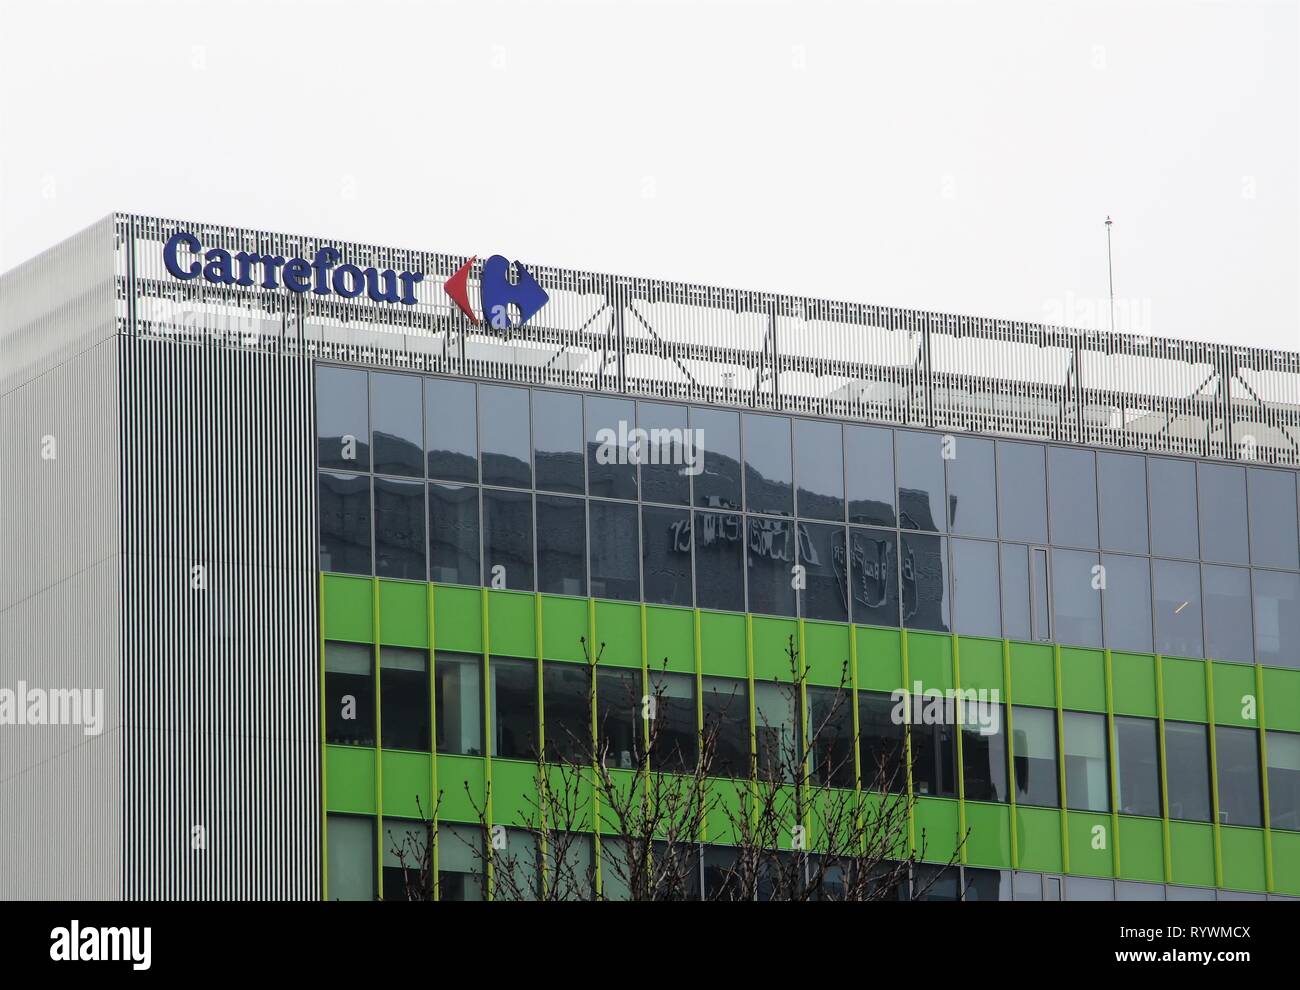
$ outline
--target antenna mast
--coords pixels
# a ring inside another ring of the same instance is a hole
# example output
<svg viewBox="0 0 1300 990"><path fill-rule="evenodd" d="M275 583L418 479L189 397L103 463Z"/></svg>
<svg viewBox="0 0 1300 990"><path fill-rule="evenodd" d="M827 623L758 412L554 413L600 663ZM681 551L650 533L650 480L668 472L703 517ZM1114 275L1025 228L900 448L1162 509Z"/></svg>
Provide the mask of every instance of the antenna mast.
<svg viewBox="0 0 1300 990"><path fill-rule="evenodd" d="M1112 258L1111 249L1111 229L1113 221L1108 214L1105 222L1107 241L1108 274L1110 298L1110 329L1112 333L1115 331L1115 313Z"/></svg>

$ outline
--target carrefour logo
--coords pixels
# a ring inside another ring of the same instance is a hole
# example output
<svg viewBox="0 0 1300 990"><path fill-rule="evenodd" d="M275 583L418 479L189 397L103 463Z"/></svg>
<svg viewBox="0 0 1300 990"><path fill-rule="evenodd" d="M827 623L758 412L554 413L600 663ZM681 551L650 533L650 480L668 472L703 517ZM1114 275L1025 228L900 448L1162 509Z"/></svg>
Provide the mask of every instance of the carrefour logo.
<svg viewBox="0 0 1300 990"><path fill-rule="evenodd" d="M510 262L501 255L493 255L484 262L480 284L482 314L476 313L469 299L468 276L477 257L472 257L453 274L445 284L444 289L464 315L476 325L485 321L493 330L505 331L514 326L522 326L548 302L549 296L522 263L515 263L517 275L515 282L510 281ZM518 323L512 323L509 310L512 305L518 310Z"/></svg>
<svg viewBox="0 0 1300 990"><path fill-rule="evenodd" d="M232 253L218 246L204 250L199 238L187 231L178 231L165 243L162 259L168 272L177 279L187 281L200 277L212 284L249 287L257 284L272 291L281 285L295 293L311 292L323 296L334 294L346 299L355 298L365 292L372 301L415 305L413 286L423 280L422 272L364 269L350 263L338 264L342 253L334 247L322 247L316 251L313 260L243 251Z"/></svg>

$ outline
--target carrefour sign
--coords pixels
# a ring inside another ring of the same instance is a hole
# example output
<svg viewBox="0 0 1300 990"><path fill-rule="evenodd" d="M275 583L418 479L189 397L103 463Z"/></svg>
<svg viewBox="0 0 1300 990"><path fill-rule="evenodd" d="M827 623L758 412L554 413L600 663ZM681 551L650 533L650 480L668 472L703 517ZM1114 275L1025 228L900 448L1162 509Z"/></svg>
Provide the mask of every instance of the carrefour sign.
<svg viewBox="0 0 1300 990"><path fill-rule="evenodd" d="M212 284L249 287L255 284L273 290L281 285L295 293L312 292L320 296L335 295L351 300L365 292L373 301L415 305L413 286L425 277L419 272L381 270L371 267L363 269L349 263L337 264L341 257L340 250L327 246L316 250L313 260L242 251L232 253L218 246L204 250L199 239L190 232L180 230L167 240L163 252L163 260L168 272L177 279L187 281L200 277Z"/></svg>

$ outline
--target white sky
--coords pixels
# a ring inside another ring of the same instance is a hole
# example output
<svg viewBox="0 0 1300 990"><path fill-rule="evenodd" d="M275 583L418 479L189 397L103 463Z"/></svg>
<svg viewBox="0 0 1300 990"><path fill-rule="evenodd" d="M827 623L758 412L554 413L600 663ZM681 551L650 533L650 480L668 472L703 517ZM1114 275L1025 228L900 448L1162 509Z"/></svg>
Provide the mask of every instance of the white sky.
<svg viewBox="0 0 1300 990"><path fill-rule="evenodd" d="M1104 217L1113 214L1118 329L1300 350L1300 15L1296 1L1055 3L583 2L67 2L0 0L0 271L116 209L604 271L1082 326L1108 326Z"/></svg>

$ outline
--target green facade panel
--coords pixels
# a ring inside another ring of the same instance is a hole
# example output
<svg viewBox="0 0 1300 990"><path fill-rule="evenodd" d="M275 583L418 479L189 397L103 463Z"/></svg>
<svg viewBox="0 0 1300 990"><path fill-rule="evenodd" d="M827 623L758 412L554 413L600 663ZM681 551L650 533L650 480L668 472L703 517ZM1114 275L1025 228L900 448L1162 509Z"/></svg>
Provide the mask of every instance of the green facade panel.
<svg viewBox="0 0 1300 990"><path fill-rule="evenodd" d="M842 683L847 689L852 683L850 627L846 625L812 621L805 621L803 625L805 661L808 683L838 688Z"/></svg>
<svg viewBox="0 0 1300 990"><path fill-rule="evenodd" d="M613 666L641 668L642 662L642 644L640 606L633 604L597 601L595 607L596 641L598 650L602 648L601 663Z"/></svg>
<svg viewBox="0 0 1300 990"><path fill-rule="evenodd" d="M943 691L953 687L952 641L950 636L930 633L906 632L908 687L910 691L918 680L924 690L934 689Z"/></svg>
<svg viewBox="0 0 1300 990"><path fill-rule="evenodd" d="M965 844L967 864L1008 870L1012 866L1010 818L1011 812L1010 806L971 802L966 802L965 810L968 833Z"/></svg>
<svg viewBox="0 0 1300 990"><path fill-rule="evenodd" d="M1112 668L1113 702L1116 714L1155 718L1158 713L1158 701L1156 679L1156 665L1154 655L1112 652L1111 664Z"/></svg>
<svg viewBox="0 0 1300 990"><path fill-rule="evenodd" d="M1208 704L1204 661L1169 658L1162 658L1164 698L1164 714L1167 719L1204 722L1208 721Z"/></svg>
<svg viewBox="0 0 1300 990"><path fill-rule="evenodd" d="M482 590L456 586L436 585L434 593L435 639L437 649L456 652L479 653L483 652L481 602Z"/></svg>
<svg viewBox="0 0 1300 990"><path fill-rule="evenodd" d="M1113 833L1113 821L1110 815L1075 811L1067 813L1069 868L1070 873L1100 877L1112 877L1114 873L1114 859L1115 837Z"/></svg>
<svg viewBox="0 0 1300 990"><path fill-rule="evenodd" d="M696 669L694 633L695 627L695 613L688 609L647 605L645 611L647 665L653 670L664 669L681 672L693 673Z"/></svg>
<svg viewBox="0 0 1300 990"><path fill-rule="evenodd" d="M871 627L857 627L858 651L858 689L875 691L890 692L903 686L901 635L900 630Z"/></svg>
<svg viewBox="0 0 1300 990"><path fill-rule="evenodd" d="M1012 642L1010 648L1011 659L1010 700L1012 704L1046 707L1056 707L1056 684L1054 651L1050 646Z"/></svg>
<svg viewBox="0 0 1300 990"><path fill-rule="evenodd" d="M478 808L483 808L486 798L486 761L480 758L445 755L439 754L437 758L437 782L439 791L438 808L438 818L461 822L475 822L479 820Z"/></svg>
<svg viewBox="0 0 1300 990"><path fill-rule="evenodd" d="M1259 702L1256 681L1256 668L1251 665L1216 663L1212 663L1215 723L1255 728L1259 725L1258 714Z"/></svg>
<svg viewBox="0 0 1300 990"><path fill-rule="evenodd" d="M748 676L745 617L738 614L701 611L699 615L703 674L744 678Z"/></svg>
<svg viewBox="0 0 1300 990"><path fill-rule="evenodd" d="M1272 842L1273 888L1279 893L1300 896L1300 832L1289 832L1272 830L1270 836Z"/></svg>
<svg viewBox="0 0 1300 990"><path fill-rule="evenodd" d="M1220 841L1222 853L1222 886L1232 889L1250 891L1265 891L1267 887L1266 852L1266 836L1263 830L1224 826L1220 830Z"/></svg>
<svg viewBox="0 0 1300 990"><path fill-rule="evenodd" d="M421 583L382 580L378 580L380 642L385 645L427 649L429 644L428 599L428 585Z"/></svg>
<svg viewBox="0 0 1300 990"><path fill-rule="evenodd" d="M532 593L490 590L488 594L488 626L490 641L490 652L495 655L531 658L536 658L535 616L536 602Z"/></svg>
<svg viewBox="0 0 1300 990"><path fill-rule="evenodd" d="M961 637L959 641L954 637L957 647L960 670L960 686L964 689L984 690L988 691L997 690L1000 698L1005 699L1003 641Z"/></svg>
<svg viewBox="0 0 1300 990"><path fill-rule="evenodd" d="M1152 882L1165 882L1163 822L1159 819L1119 816L1118 846L1120 865L1119 876L1123 879Z"/></svg>
<svg viewBox="0 0 1300 990"><path fill-rule="evenodd" d="M1105 654L1099 650L1062 647L1060 653L1062 696L1062 704L1065 709L1083 711L1106 712L1106 691Z"/></svg>
<svg viewBox="0 0 1300 990"><path fill-rule="evenodd" d="M326 574L322 576L322 590L323 626L325 639L369 643L374 642L373 621L373 584L372 579Z"/></svg>
<svg viewBox="0 0 1300 990"><path fill-rule="evenodd" d="M962 848L959 806L956 800L926 797L918 797L915 801L914 810L918 857L930 862L943 863L959 861Z"/></svg>
<svg viewBox="0 0 1300 990"><path fill-rule="evenodd" d="M789 651L792 640L795 651L799 649L799 638L798 623L793 620L754 616L752 620L753 650L753 668L755 681L767 681L778 680L788 682L793 680Z"/></svg>
<svg viewBox="0 0 1300 990"><path fill-rule="evenodd" d="M1177 821L1169 823L1172 876L1169 881L1180 884L1211 887L1215 885L1214 831L1211 825Z"/></svg>
<svg viewBox="0 0 1300 990"><path fill-rule="evenodd" d="M332 745L326 747L326 779L327 811L344 813L367 814L373 815L377 812L375 750L370 748Z"/></svg>
<svg viewBox="0 0 1300 990"><path fill-rule="evenodd" d="M1300 670L1290 670L1264 667L1263 674L1265 709L1264 713L1266 726L1272 729L1300 732Z"/></svg>
<svg viewBox="0 0 1300 990"><path fill-rule="evenodd" d="M429 815L433 806L432 799L432 758L431 754L386 750L382 754L383 777L382 781L383 815L405 818L422 818Z"/></svg>
<svg viewBox="0 0 1300 990"><path fill-rule="evenodd" d="M576 661L584 661L583 641L589 638L588 617L589 611L587 599L582 599L543 595L541 611L543 654L546 659Z"/></svg>
<svg viewBox="0 0 1300 990"><path fill-rule="evenodd" d="M1050 809L1019 806L1015 809L1018 867L1023 870L1053 873L1063 872L1061 812Z"/></svg>

